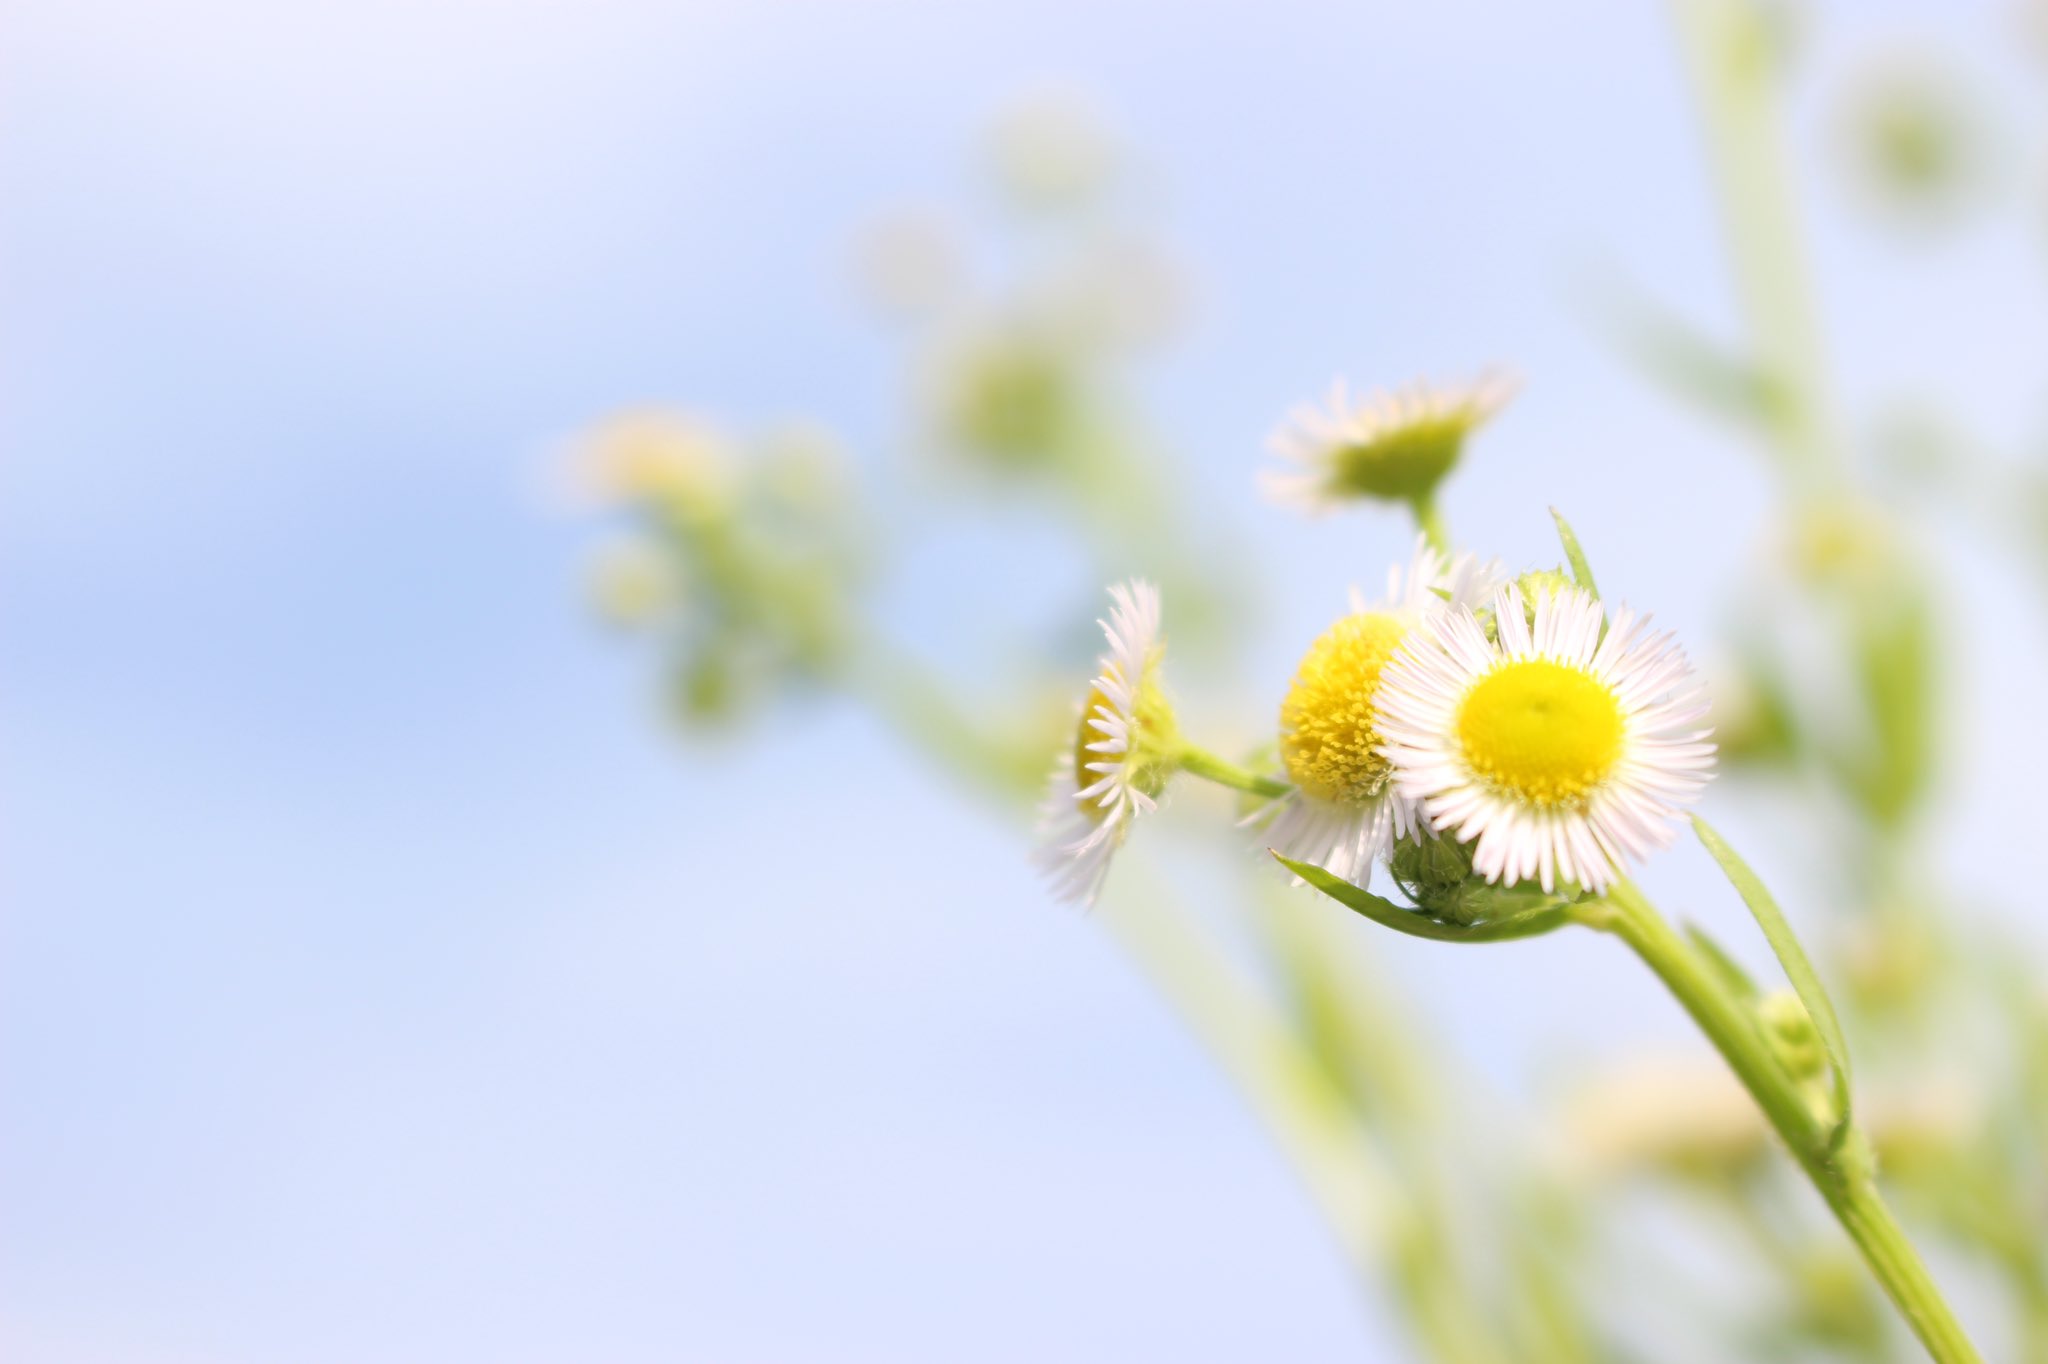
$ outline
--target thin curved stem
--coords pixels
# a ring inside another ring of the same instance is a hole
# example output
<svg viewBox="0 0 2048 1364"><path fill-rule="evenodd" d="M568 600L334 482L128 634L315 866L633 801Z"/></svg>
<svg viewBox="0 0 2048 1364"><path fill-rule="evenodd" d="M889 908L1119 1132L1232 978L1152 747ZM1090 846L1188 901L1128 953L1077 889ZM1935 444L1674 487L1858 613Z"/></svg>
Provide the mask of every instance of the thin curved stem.
<svg viewBox="0 0 2048 1364"><path fill-rule="evenodd" d="M1044 776L1052 749L1052 737L1027 734L1020 742L1005 724L991 724L978 717L977 709L963 704L942 677L888 640L877 627L866 628L864 648L844 674L843 687L902 740L954 777L1001 799L1007 805L1028 807ZM1035 736L1047 739L1042 745L1031 741Z"/></svg>
<svg viewBox="0 0 2048 1364"><path fill-rule="evenodd" d="M1773 430L1784 469L1795 485L1811 491L1839 481L1841 469L1827 407L1821 328L1804 253L1792 176L1785 162L1772 38L1755 6L1729 0L1674 0L1673 10L1696 89L1736 287L1755 357L1768 382Z"/></svg>
<svg viewBox="0 0 2048 1364"><path fill-rule="evenodd" d="M1180 769L1192 775L1234 789L1273 799L1289 795L1294 788L1286 782L1260 775L1192 745L1186 745L1179 751L1178 762Z"/></svg>
<svg viewBox="0 0 2048 1364"><path fill-rule="evenodd" d="M1433 549L1447 558L1452 555L1452 544L1447 526L1433 493L1416 499L1411 505L1418 526Z"/></svg>

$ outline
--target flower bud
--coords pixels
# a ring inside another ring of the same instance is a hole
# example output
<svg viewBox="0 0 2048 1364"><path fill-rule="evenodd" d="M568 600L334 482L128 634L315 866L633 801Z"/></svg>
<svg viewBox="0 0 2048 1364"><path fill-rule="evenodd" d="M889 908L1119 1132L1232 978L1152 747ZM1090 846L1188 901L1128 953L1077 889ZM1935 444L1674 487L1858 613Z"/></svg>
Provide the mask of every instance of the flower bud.
<svg viewBox="0 0 2048 1364"><path fill-rule="evenodd" d="M1793 991L1772 992L1757 1003L1757 1012L1767 1041L1792 1078L1802 1083L1822 1078L1827 1068L1826 1053L1816 1028L1804 1004Z"/></svg>
<svg viewBox="0 0 2048 1364"><path fill-rule="evenodd" d="M600 496L613 501L644 504L670 517L689 522L712 520L730 511L736 495L738 479L735 453L726 437L691 416L660 411L626 412L604 423L586 438L581 461L586 479Z"/></svg>
<svg viewBox="0 0 2048 1364"><path fill-rule="evenodd" d="M1450 838L1423 834L1396 842L1390 855L1390 873L1414 905L1436 918L1466 925L1506 917L1529 910L1531 888L1491 884L1473 870L1473 845Z"/></svg>
<svg viewBox="0 0 2048 1364"><path fill-rule="evenodd" d="M1792 706L1781 679L1761 660L1741 665L1723 665L1712 672L1709 682L1716 741L1725 763L1762 765L1787 762L1798 750L1799 738Z"/></svg>
<svg viewBox="0 0 2048 1364"><path fill-rule="evenodd" d="M1526 622L1533 626L1538 601L1573 588L1575 584L1562 568L1531 570L1518 576L1514 583L1520 594ZM1491 603L1474 611L1489 641L1498 641L1498 632Z"/></svg>
<svg viewBox="0 0 2048 1364"><path fill-rule="evenodd" d="M988 469L1013 474L1053 469L1067 459L1083 421L1083 377L1053 337L1030 325L996 325L962 338L938 358L933 405L940 441L953 453L976 460Z"/></svg>

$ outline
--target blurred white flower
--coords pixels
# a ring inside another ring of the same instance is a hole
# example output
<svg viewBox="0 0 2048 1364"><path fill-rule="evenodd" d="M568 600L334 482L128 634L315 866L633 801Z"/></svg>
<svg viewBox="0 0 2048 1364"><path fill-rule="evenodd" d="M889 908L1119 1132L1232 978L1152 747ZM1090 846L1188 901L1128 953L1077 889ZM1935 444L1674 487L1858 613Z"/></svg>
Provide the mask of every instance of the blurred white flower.
<svg viewBox="0 0 2048 1364"><path fill-rule="evenodd" d="M1355 401L1342 379L1334 383L1324 406L1304 405L1296 409L1269 441L1269 449L1290 467L1264 472L1260 483L1270 498L1317 515L1361 499L1418 503L1426 501L1457 462L1467 436L1499 410L1515 391L1513 382L1496 374L1467 385L1438 388L1419 381L1391 393L1377 392Z"/></svg>

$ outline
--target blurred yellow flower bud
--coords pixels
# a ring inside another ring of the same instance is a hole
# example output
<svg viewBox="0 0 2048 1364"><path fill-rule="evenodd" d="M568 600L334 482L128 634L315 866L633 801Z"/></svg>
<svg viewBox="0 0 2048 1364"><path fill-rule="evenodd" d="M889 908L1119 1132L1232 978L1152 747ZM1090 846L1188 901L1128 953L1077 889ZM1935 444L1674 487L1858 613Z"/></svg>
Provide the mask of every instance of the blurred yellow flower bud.
<svg viewBox="0 0 2048 1364"><path fill-rule="evenodd" d="M1789 530L1788 554L1794 567L1807 580L1818 584L1866 582L1882 577L1896 559L1896 536L1880 511L1850 501L1811 505L1801 511Z"/></svg>
<svg viewBox="0 0 2048 1364"><path fill-rule="evenodd" d="M1601 1073L1569 1097L1565 1117L1570 1163L1593 1179L1653 1170L1694 1175L1720 1175L1734 1172L1769 1152L1768 1129L1752 1098L1721 1060L1709 1056L1652 1054L1634 1057Z"/></svg>
<svg viewBox="0 0 2048 1364"><path fill-rule="evenodd" d="M581 442L579 463L585 484L606 501L651 503L672 514L698 520L711 518L731 508L737 485L734 454L727 438L709 425L686 415L656 410L622 412L597 427Z"/></svg>
<svg viewBox="0 0 2048 1364"><path fill-rule="evenodd" d="M1884 56L1851 81L1836 116L1840 160L1850 191L1859 203L1896 225L1924 229L1950 224L1975 202L1986 181L1990 148L1988 135L1963 78L1919 51Z"/></svg>
<svg viewBox="0 0 2048 1364"><path fill-rule="evenodd" d="M1724 760L1732 766L1780 762L1792 756L1798 741L1791 704L1778 680L1760 662L1746 665L1723 664L1710 668L1708 685L1715 725L1715 738Z"/></svg>
<svg viewBox="0 0 2048 1364"><path fill-rule="evenodd" d="M1080 377L1053 340L1030 327L998 325L961 338L938 357L933 406L944 446L1014 472L1056 465L1072 452L1081 412Z"/></svg>

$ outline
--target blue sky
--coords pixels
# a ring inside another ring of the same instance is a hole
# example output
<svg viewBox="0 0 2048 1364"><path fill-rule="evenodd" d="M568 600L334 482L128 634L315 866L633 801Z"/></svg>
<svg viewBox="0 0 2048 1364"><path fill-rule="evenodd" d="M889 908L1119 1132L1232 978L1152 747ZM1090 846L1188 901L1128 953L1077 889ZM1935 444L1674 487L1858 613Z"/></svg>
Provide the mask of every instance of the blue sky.
<svg viewBox="0 0 2048 1364"><path fill-rule="evenodd" d="M746 747L687 749L658 727L645 662L587 621L577 587L588 531L548 502L543 472L563 436L621 404L670 399L748 423L796 413L831 421L870 460L896 435L889 351L844 279L849 234L899 202L960 195L976 128L1009 96L1052 84L1094 98L1150 166L1149 210L1198 279L1194 330L1144 381L1200 505L1256 550L1266 604L1248 678L1266 696L1354 579L1375 577L1406 535L1387 521L1298 526L1249 496L1259 443L1278 412L1342 371L1369 382L1511 362L1529 385L1450 498L1461 534L1512 560L1551 557L1545 504L1568 506L1609 580L1695 640L1709 637L1762 514L1764 483L1733 439L1650 393L1595 337L1571 282L1616 268L1713 326L1731 326L1711 205L1669 35L1656 7L1006 5L366 3L290 7L31 2L13 7L2 89L0 608L11 645L0 697L8 757L0 993L7 1138L0 1146L0 1333L13 1357L52 1361L1370 1358L1385 1330L1253 1121L1100 929L1045 902L1008 827L938 784L850 709L782 719ZM1808 185L1844 391L1859 399L1923 383L2015 449L2043 433L2041 225L2009 213L1930 264L1855 230ZM1473 965L1397 943L1385 949L1480 1068L1511 1088L1601 1034L1679 1035L1668 1007L1595 944L1547 944ZM2025 713L2042 641L1993 553L1952 536L1960 611L1992 631L1965 661L1960 735L1981 739L1952 816L1959 864L1997 868L2043 740L1987 717ZM2000 109L2038 114L1998 6L1821 13L1812 58L1823 74L1888 35L1942 26ZM933 650L989 596L1051 601L1024 554L993 552L894 591L895 623ZM1681 900L1708 884L1682 857L1668 875Z"/></svg>

